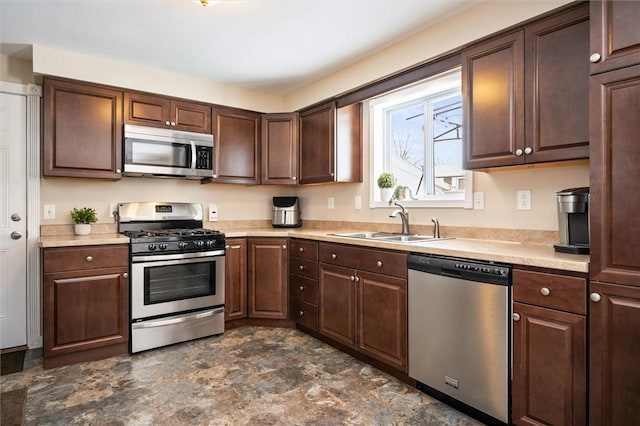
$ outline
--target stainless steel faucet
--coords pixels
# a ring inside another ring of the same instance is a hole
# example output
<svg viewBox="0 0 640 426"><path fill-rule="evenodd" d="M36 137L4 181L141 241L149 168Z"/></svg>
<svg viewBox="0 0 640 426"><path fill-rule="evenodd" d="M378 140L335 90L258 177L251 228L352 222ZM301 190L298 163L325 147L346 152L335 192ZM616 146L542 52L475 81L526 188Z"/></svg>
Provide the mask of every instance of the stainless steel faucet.
<svg viewBox="0 0 640 426"><path fill-rule="evenodd" d="M440 228L438 219L436 217L432 217L430 221L434 223L434 227L433 238L440 238Z"/></svg>
<svg viewBox="0 0 640 426"><path fill-rule="evenodd" d="M402 221L402 235L410 235L409 224L409 214L407 210L399 203L395 202L394 204L401 208L392 211L389 217L395 217L399 214Z"/></svg>

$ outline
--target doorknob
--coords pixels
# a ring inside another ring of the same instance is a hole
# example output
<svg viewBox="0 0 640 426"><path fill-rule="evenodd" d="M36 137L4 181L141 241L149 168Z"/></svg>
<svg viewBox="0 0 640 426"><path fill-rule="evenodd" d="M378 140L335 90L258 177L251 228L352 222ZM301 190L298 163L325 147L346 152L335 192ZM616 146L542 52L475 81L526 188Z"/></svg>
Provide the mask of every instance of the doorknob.
<svg viewBox="0 0 640 426"><path fill-rule="evenodd" d="M20 215L16 213L15 213L11 215L11 220L15 222L19 222L22 219Z"/></svg>
<svg viewBox="0 0 640 426"><path fill-rule="evenodd" d="M11 233L11 238L15 240L22 238L22 234L19 232L15 231Z"/></svg>

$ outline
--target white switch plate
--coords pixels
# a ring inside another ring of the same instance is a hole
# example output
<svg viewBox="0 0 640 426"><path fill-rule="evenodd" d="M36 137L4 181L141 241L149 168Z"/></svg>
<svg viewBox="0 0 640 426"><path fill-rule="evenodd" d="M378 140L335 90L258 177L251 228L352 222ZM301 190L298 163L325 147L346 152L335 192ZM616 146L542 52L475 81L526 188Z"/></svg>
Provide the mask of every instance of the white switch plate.
<svg viewBox="0 0 640 426"><path fill-rule="evenodd" d="M209 221L211 222L218 221L218 208L216 204L209 204Z"/></svg>
<svg viewBox="0 0 640 426"><path fill-rule="evenodd" d="M356 195L354 199L354 207L356 210L360 210L361 208L361 196L357 195Z"/></svg>
<svg viewBox="0 0 640 426"><path fill-rule="evenodd" d="M473 195L473 208L476 209L480 210L484 209L484 192L474 192Z"/></svg>
<svg viewBox="0 0 640 426"><path fill-rule="evenodd" d="M43 205L43 219L46 220L51 220L55 219L55 205L51 204L46 204L48 205Z"/></svg>
<svg viewBox="0 0 640 426"><path fill-rule="evenodd" d="M517 192L517 209L520 210L531 210L532 203L531 202L531 191L529 190L520 190L518 191Z"/></svg>
<svg viewBox="0 0 640 426"><path fill-rule="evenodd" d="M334 201L334 197L328 197L328 209L334 209L335 207Z"/></svg>

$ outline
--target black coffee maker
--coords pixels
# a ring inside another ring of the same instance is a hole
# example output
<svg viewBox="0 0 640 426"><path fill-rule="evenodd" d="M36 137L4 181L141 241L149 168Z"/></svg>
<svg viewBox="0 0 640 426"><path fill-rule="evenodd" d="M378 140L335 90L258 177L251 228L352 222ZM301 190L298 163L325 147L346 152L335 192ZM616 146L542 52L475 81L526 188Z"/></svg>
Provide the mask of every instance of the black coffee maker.
<svg viewBox="0 0 640 426"><path fill-rule="evenodd" d="M589 187L581 187L579 188L571 188L560 191L556 193L557 201L559 228L560 242L554 245L555 251L559 252L577 254L590 254L589 235Z"/></svg>

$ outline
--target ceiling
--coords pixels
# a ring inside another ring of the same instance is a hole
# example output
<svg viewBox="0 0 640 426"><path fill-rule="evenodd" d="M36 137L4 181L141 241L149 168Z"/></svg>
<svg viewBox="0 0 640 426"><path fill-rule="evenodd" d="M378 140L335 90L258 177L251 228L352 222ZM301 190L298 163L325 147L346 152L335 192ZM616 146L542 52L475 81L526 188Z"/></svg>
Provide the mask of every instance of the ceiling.
<svg viewBox="0 0 640 426"><path fill-rule="evenodd" d="M279 95L284 95L336 71L483 0L225 0L203 7L198 0L0 0L0 53L11 56L30 52L29 46L34 44L77 53L107 58L207 79L217 82Z"/></svg>

